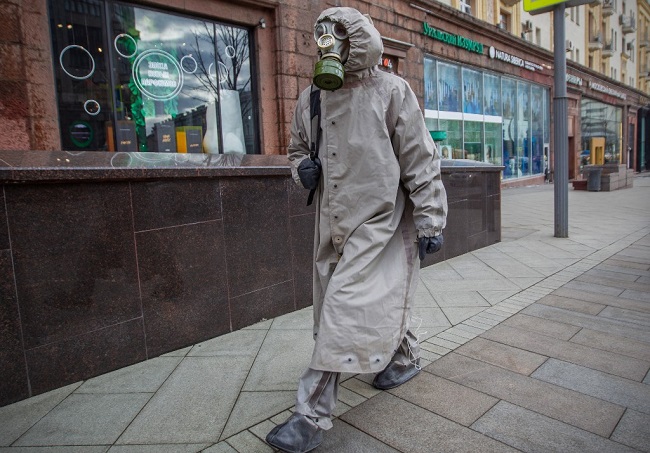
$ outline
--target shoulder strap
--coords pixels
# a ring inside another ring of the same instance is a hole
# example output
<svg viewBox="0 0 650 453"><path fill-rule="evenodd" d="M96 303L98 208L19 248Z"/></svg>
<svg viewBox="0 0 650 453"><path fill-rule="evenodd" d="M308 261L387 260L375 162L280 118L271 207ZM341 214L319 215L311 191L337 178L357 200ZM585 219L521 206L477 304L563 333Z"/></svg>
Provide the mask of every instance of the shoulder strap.
<svg viewBox="0 0 650 453"><path fill-rule="evenodd" d="M318 156L319 146L321 136L320 117L321 113L320 98L320 89L314 90L312 84L312 90L310 93L310 107L311 129L311 136L310 159L316 162L320 170L321 167ZM308 197L307 204L308 206L312 204L316 189L311 189ZM317 138L314 140L315 134ZM314 132L316 129L316 134Z"/></svg>

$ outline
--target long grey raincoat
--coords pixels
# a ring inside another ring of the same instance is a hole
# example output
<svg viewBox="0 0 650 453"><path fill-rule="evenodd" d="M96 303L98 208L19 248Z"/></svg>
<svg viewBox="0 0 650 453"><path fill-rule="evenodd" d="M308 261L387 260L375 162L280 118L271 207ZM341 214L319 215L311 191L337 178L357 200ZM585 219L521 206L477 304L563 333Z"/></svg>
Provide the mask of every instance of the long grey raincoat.
<svg viewBox="0 0 650 453"><path fill-rule="evenodd" d="M403 79L379 70L377 64L383 51L380 35L367 17L352 8L332 8L322 12L317 23L327 18L345 25L350 39L350 52L345 66L345 80L341 89L332 92L321 90L321 119L322 135L319 152L323 168L316 200L317 207L315 232L313 297L315 347L309 368L325 371L361 373L379 372L386 367L409 327L413 297L418 278L417 237L439 235L445 226L447 207L446 193L441 181L439 153L427 130L415 95ZM296 182L298 165L309 153L311 126L308 88L301 93L292 123L289 157Z"/></svg>

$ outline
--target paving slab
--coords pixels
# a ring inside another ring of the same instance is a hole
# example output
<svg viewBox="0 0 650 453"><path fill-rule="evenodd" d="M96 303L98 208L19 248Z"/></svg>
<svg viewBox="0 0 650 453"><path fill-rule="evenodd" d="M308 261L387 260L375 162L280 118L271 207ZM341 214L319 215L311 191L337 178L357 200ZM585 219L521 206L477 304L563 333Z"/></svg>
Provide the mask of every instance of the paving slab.
<svg viewBox="0 0 650 453"><path fill-rule="evenodd" d="M334 420L332 429L324 433L324 439L322 444L312 452L314 453L398 453L398 451L391 447L370 436L356 428L340 420Z"/></svg>
<svg viewBox="0 0 650 453"><path fill-rule="evenodd" d="M179 356L171 356L169 357L158 357L107 373L103 375L85 381L74 393L155 393L183 359Z"/></svg>
<svg viewBox="0 0 650 453"><path fill-rule="evenodd" d="M564 285L565 288L588 292L613 296L615 297L620 295L625 289L604 285L602 284L586 283L574 280Z"/></svg>
<svg viewBox="0 0 650 453"><path fill-rule="evenodd" d="M73 394L68 397L39 421L12 445L17 446L97 445L110 445L114 443L129 424L151 398L151 394L144 393L140 394Z"/></svg>
<svg viewBox="0 0 650 453"><path fill-rule="evenodd" d="M363 374L365 375L360 375L353 379L348 380L340 384L344 387L366 398L370 398L382 392L375 388L369 383L373 380L375 375L371 374ZM360 379L364 378L367 382Z"/></svg>
<svg viewBox="0 0 650 453"><path fill-rule="evenodd" d="M248 391L254 391L297 390L298 380L310 362L314 344L312 330L270 330L267 335L257 356L244 385L243 390Z"/></svg>
<svg viewBox="0 0 650 453"><path fill-rule="evenodd" d="M604 452L633 453L635 450L589 432L504 401L501 401L470 427L471 428L492 438L500 441L524 452L600 453Z"/></svg>
<svg viewBox="0 0 650 453"><path fill-rule="evenodd" d="M223 441L213 445L205 450L204 449L202 453L239 453L234 448L227 443L228 442Z"/></svg>
<svg viewBox="0 0 650 453"><path fill-rule="evenodd" d="M548 359L546 356L530 352L504 344L478 337L456 349L456 353L469 357L507 369L523 375L529 375Z"/></svg>
<svg viewBox="0 0 650 453"><path fill-rule="evenodd" d="M590 330L591 329L582 329L569 341L600 349L650 362L650 348L647 343L639 342L613 334Z"/></svg>
<svg viewBox="0 0 650 453"><path fill-rule="evenodd" d="M249 369L249 359L245 357L186 357L160 389L132 422L116 444L201 443L214 443L218 441L221 432L236 401Z"/></svg>
<svg viewBox="0 0 650 453"><path fill-rule="evenodd" d="M42 447L0 447L0 453L104 453L108 451L110 447L108 444L104 446L64 446Z"/></svg>
<svg viewBox="0 0 650 453"><path fill-rule="evenodd" d="M606 260L597 268L608 271L623 273L629 271L633 273L638 270L648 272L650 272L650 265L642 263L631 262L626 260L621 260L613 257ZM635 274L638 275L643 275L650 276L650 274L640 273Z"/></svg>
<svg viewBox="0 0 650 453"><path fill-rule="evenodd" d="M226 440L227 443L239 452L272 453L274 449L249 431L244 431ZM209 449L207 453L211 453Z"/></svg>
<svg viewBox="0 0 650 453"><path fill-rule="evenodd" d="M248 330L240 330L223 335L204 342L196 344L187 355L189 357L234 356L255 358L267 333L266 330L254 329Z"/></svg>
<svg viewBox="0 0 650 453"><path fill-rule="evenodd" d="M618 306L624 308L634 309L641 311L650 312L650 306L639 301L595 293L588 293L564 287L556 289L552 294L564 297L603 304L604 305Z"/></svg>
<svg viewBox="0 0 650 453"><path fill-rule="evenodd" d="M468 319L486 309L484 305L479 307L442 307L441 310L452 325L458 324Z"/></svg>
<svg viewBox="0 0 650 453"><path fill-rule="evenodd" d="M341 418L346 422L376 439L400 451L414 453L430 453L433 445L439 451L450 453L516 452L511 448L440 416L394 396L384 391L362 405L347 412Z"/></svg>
<svg viewBox="0 0 650 453"><path fill-rule="evenodd" d="M476 291L465 291L439 292L437 291L433 293L438 304L441 308L450 307L488 307L491 305Z"/></svg>
<svg viewBox="0 0 650 453"><path fill-rule="evenodd" d="M616 429L610 439L644 452L650 452L650 415L637 412L631 409L627 409Z"/></svg>
<svg viewBox="0 0 650 453"><path fill-rule="evenodd" d="M467 387L429 373L422 372L407 383L388 391L392 394L427 410L435 413L465 426L469 426L500 400Z"/></svg>
<svg viewBox="0 0 650 453"><path fill-rule="evenodd" d="M550 359L532 374L534 378L598 398L645 413L650 415L650 387L638 381L634 381L563 361Z"/></svg>
<svg viewBox="0 0 650 453"><path fill-rule="evenodd" d="M0 446L9 446L24 433L64 400L76 389L83 383L79 382L39 395L24 400L1 408L0 410Z"/></svg>
<svg viewBox="0 0 650 453"><path fill-rule="evenodd" d="M621 297L624 298L636 300L643 302L650 302L650 292L627 289L621 293Z"/></svg>
<svg viewBox="0 0 650 453"><path fill-rule="evenodd" d="M277 425L270 420L266 420L258 424L249 428L250 433L251 432L261 440L265 441L266 435Z"/></svg>
<svg viewBox="0 0 650 453"><path fill-rule="evenodd" d="M639 276L632 274L626 273L613 271L609 270L603 270L599 266L586 272L583 276L588 276L608 279L609 280L617 280L623 282L635 282Z"/></svg>
<svg viewBox="0 0 650 453"><path fill-rule="evenodd" d="M634 380L641 381L650 367L650 362L645 361L617 354L588 346L554 338L533 332L529 332L504 325L499 325L482 335L483 338L495 341L542 355L581 365Z"/></svg>
<svg viewBox="0 0 650 453"><path fill-rule="evenodd" d="M650 313L644 313L633 310L629 310L617 307L612 307L610 306L603 310L599 315L599 316L639 325L650 327Z"/></svg>
<svg viewBox="0 0 650 453"><path fill-rule="evenodd" d="M581 330L581 328L572 325L518 313L503 322L501 325L508 326L538 333L563 340L568 340Z"/></svg>
<svg viewBox="0 0 650 453"><path fill-rule="evenodd" d="M539 413L605 437L611 434L624 411L623 407L577 392L554 385L498 367L453 352L429 365L424 370L457 383Z"/></svg>
<svg viewBox="0 0 650 453"><path fill-rule="evenodd" d="M269 418L282 411L294 406L296 395L295 391L277 391L273 392L241 392L234 407L230 413L227 423L219 439L223 440L235 434L259 423L264 420Z"/></svg>
<svg viewBox="0 0 650 453"><path fill-rule="evenodd" d="M125 445L113 446L107 451L110 453L197 453L202 451L210 446L210 444L178 444L170 445L160 444L158 445L131 445L127 446Z"/></svg>
<svg viewBox="0 0 650 453"><path fill-rule="evenodd" d="M576 278L576 281L595 284L604 285L621 289L628 289L645 292L650 292L650 285L634 281L624 281L620 279L584 274ZM626 275L625 273L620 275Z"/></svg>
<svg viewBox="0 0 650 453"><path fill-rule="evenodd" d="M283 315L273 319L270 329L273 330L287 330L303 329L312 330L313 326L313 308L312 306Z"/></svg>
<svg viewBox="0 0 650 453"><path fill-rule="evenodd" d="M574 299L553 295L547 295L539 300L538 303L545 305L557 307L588 314L597 315L606 307L606 305Z"/></svg>
<svg viewBox="0 0 650 453"><path fill-rule="evenodd" d="M650 343L650 331L632 326L628 323L598 317L540 304L534 304L522 310L522 313L527 315L559 322L603 332L607 332L646 343Z"/></svg>
<svg viewBox="0 0 650 453"><path fill-rule="evenodd" d="M496 304L510 297L518 292L518 290L505 291L499 290L478 290L479 294L484 298L492 305Z"/></svg>

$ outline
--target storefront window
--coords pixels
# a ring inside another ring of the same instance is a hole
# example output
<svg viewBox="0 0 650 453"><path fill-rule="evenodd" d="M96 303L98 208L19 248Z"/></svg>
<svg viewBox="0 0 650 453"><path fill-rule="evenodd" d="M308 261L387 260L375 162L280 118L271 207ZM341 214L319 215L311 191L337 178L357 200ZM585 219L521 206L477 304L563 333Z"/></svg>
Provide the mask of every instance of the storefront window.
<svg viewBox="0 0 650 453"><path fill-rule="evenodd" d="M63 2L51 1L50 7L57 88L62 141L64 150L90 150L180 153L258 153L259 149L257 137L255 87L252 75L250 31L246 28L186 17L108 0L67 0ZM91 14L78 12L83 5L92 6Z"/></svg>
<svg viewBox="0 0 650 453"><path fill-rule="evenodd" d="M447 140L439 143L443 158L476 160L504 166L503 178L516 178L544 173L544 144L548 142L549 133L549 90L542 86L440 61L427 56L424 60L425 112L425 122L430 131L439 130L447 132Z"/></svg>
<svg viewBox="0 0 650 453"><path fill-rule="evenodd" d="M622 119L622 112L621 108L583 97L581 101L581 134L582 142L581 165L592 164L621 163Z"/></svg>

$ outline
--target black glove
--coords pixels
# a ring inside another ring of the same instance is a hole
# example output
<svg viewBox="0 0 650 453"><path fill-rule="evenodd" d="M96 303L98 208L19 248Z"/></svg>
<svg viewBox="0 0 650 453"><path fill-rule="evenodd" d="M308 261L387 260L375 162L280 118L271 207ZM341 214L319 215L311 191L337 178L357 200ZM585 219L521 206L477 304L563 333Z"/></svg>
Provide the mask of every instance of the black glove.
<svg viewBox="0 0 650 453"><path fill-rule="evenodd" d="M439 251L443 244L443 235L439 235L434 237L419 237L418 242L419 256L420 260L424 260L426 254L431 254Z"/></svg>

